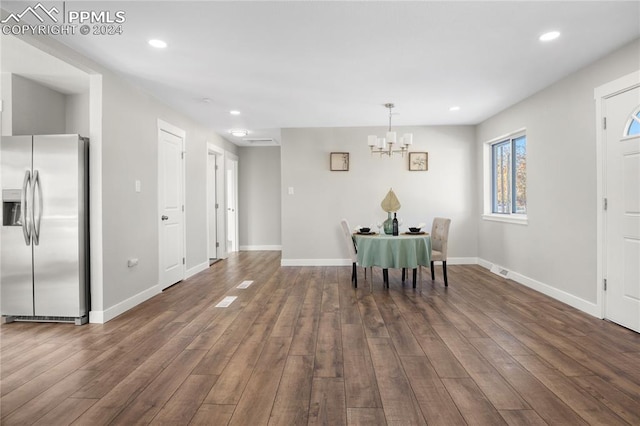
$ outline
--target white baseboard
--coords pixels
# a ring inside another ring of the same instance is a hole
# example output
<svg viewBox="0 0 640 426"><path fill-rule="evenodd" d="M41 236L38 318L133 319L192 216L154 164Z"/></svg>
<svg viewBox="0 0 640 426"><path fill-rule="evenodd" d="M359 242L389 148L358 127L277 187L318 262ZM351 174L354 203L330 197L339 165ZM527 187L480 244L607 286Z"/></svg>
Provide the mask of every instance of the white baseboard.
<svg viewBox="0 0 640 426"><path fill-rule="evenodd" d="M353 262L349 259L281 259L281 266L351 266ZM446 261L448 265L478 264L478 258L472 257L460 257L458 258L450 258Z"/></svg>
<svg viewBox="0 0 640 426"><path fill-rule="evenodd" d="M491 269L493 265L492 263L480 258L477 258L478 262L476 263L486 269L492 270Z"/></svg>
<svg viewBox="0 0 640 426"><path fill-rule="evenodd" d="M476 257L453 257L447 259L447 265L474 265L478 264L478 258Z"/></svg>
<svg viewBox="0 0 640 426"><path fill-rule="evenodd" d="M602 318L601 311L597 305L546 284L483 259L471 257L461 257L459 258L448 258L447 263L451 265L477 264L489 270L502 271L507 271L505 277L569 305L595 317ZM103 311L89 311L89 323L105 323L141 303L162 292L160 287L156 285ZM281 266L351 266L352 262L350 259L281 259ZM190 269L186 272L187 278L209 267L208 261ZM263 248L259 250L267 250Z"/></svg>
<svg viewBox="0 0 640 426"><path fill-rule="evenodd" d="M247 245L245 246L239 246L239 250L242 251L281 251L283 246L279 245Z"/></svg>
<svg viewBox="0 0 640 426"><path fill-rule="evenodd" d="M526 276L490 262L483 259L478 259L478 264L503 277L502 271L506 271L506 278L510 279L516 282L546 295L593 316L598 318L602 318L600 311L597 304L590 302L571 294Z"/></svg>
<svg viewBox="0 0 640 426"><path fill-rule="evenodd" d="M353 262L349 259L281 259L281 266L351 266Z"/></svg>
<svg viewBox="0 0 640 426"><path fill-rule="evenodd" d="M185 279L186 279L202 271L206 270L210 266L208 261L206 261L187 270L186 269L185 275Z"/></svg>
<svg viewBox="0 0 640 426"><path fill-rule="evenodd" d="M103 311L89 311L89 323L105 323L141 303L161 293L160 285L156 285L127 299Z"/></svg>

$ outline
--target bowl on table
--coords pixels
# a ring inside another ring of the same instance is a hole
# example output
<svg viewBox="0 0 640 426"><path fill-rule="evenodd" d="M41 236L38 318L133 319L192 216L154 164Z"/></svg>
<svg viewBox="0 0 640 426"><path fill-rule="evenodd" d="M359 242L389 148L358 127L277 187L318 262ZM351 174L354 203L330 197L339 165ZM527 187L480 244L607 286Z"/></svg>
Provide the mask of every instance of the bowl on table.
<svg viewBox="0 0 640 426"><path fill-rule="evenodd" d="M359 227L359 232L362 233L368 233L370 232L370 228L368 227L361 227L360 229Z"/></svg>
<svg viewBox="0 0 640 426"><path fill-rule="evenodd" d="M422 227L409 227L409 231L413 233L417 233L420 232L421 228Z"/></svg>

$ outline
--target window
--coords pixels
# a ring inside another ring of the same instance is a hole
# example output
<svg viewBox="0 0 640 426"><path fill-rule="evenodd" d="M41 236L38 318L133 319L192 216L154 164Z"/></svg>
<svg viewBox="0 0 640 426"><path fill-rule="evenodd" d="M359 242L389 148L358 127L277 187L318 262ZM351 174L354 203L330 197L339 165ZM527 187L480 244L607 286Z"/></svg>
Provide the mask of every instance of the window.
<svg viewBox="0 0 640 426"><path fill-rule="evenodd" d="M491 145L492 155L492 213L507 214L526 214L526 136L523 135L515 138L510 138Z"/></svg>
<svg viewBox="0 0 640 426"><path fill-rule="evenodd" d="M625 136L631 136L640 134L640 111L635 111L629 119L626 126Z"/></svg>
<svg viewBox="0 0 640 426"><path fill-rule="evenodd" d="M527 179L526 156L526 139L525 128L509 134L484 143L484 210L483 219L489 220L522 224L527 224L527 210L526 187Z"/></svg>

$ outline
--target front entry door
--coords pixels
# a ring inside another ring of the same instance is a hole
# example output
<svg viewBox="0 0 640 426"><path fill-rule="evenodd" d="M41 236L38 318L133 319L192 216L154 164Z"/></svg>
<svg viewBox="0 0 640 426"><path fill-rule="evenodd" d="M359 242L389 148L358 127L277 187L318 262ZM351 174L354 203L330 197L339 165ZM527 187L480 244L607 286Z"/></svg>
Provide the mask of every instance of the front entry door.
<svg viewBox="0 0 640 426"><path fill-rule="evenodd" d="M159 255L160 270L159 285L164 289L184 279L185 260L184 255L184 220L183 181L183 148L184 136L180 136L166 130L160 126L159 131L159 170L158 174L159 196L160 246Z"/></svg>
<svg viewBox="0 0 640 426"><path fill-rule="evenodd" d="M606 99L604 105L606 128L604 132L605 172L605 194L607 205L605 214L604 257L604 272L606 281L605 302L605 314L606 318L636 331L640 331L640 87L636 87Z"/></svg>

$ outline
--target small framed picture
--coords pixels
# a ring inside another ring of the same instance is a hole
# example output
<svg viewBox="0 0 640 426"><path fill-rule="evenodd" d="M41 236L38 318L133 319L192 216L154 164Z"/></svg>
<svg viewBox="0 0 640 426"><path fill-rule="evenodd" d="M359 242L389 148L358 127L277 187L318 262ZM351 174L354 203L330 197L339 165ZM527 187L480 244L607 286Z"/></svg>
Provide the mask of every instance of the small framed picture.
<svg viewBox="0 0 640 426"><path fill-rule="evenodd" d="M409 171L428 171L428 152L409 152Z"/></svg>
<svg viewBox="0 0 640 426"><path fill-rule="evenodd" d="M331 152L330 155L330 171L349 171L349 152Z"/></svg>

